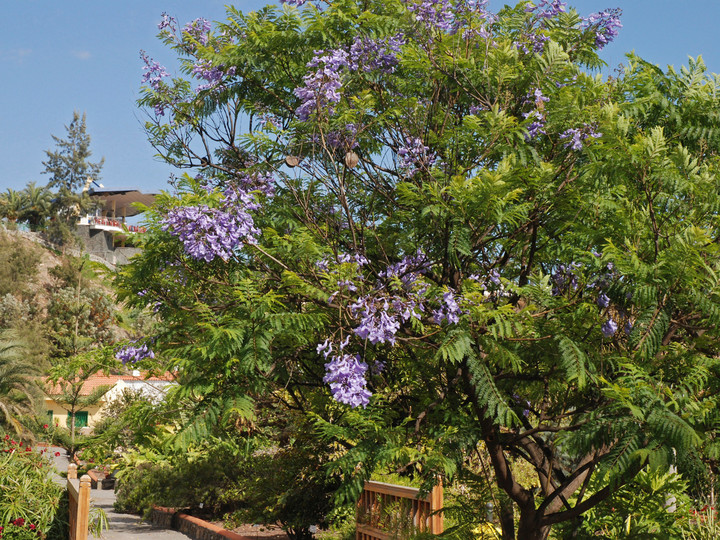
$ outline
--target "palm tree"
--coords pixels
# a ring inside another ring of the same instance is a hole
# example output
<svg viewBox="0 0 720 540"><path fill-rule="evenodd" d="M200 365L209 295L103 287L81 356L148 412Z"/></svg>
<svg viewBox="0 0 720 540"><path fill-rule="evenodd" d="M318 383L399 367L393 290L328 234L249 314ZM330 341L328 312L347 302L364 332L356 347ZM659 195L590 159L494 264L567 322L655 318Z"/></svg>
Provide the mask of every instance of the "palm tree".
<svg viewBox="0 0 720 540"><path fill-rule="evenodd" d="M27 222L33 232L40 229L42 225L51 215L52 194L46 186L36 186L34 182L30 182L23 191L23 195L25 200L25 205L19 217L20 221Z"/></svg>
<svg viewBox="0 0 720 540"><path fill-rule="evenodd" d="M8 188L4 194L0 194L0 216L5 217L10 221L13 222L17 221L25 206L25 198L22 192Z"/></svg>
<svg viewBox="0 0 720 540"><path fill-rule="evenodd" d="M25 360L25 344L19 340L9 331L2 331L0 335L0 424L10 427L19 433L22 427L18 418L24 414L33 413L33 399L37 394L37 387L34 381L38 374L36 368Z"/></svg>

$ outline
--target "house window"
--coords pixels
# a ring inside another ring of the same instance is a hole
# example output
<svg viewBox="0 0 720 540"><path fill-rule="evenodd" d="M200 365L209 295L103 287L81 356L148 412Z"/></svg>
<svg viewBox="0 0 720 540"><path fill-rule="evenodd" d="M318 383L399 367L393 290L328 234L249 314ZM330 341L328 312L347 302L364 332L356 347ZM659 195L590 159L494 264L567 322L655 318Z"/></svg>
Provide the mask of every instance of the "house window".
<svg viewBox="0 0 720 540"><path fill-rule="evenodd" d="M88 411L78 411L74 413L75 419L75 425L76 429L88 426ZM68 419L67 421L68 427L71 427L71 422L72 414L68 414Z"/></svg>

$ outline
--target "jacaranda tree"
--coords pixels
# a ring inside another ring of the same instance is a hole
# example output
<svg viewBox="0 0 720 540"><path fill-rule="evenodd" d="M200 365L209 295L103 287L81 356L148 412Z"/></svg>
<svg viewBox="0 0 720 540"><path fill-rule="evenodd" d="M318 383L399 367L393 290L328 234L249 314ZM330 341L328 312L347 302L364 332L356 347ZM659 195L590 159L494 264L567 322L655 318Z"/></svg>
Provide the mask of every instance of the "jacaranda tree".
<svg viewBox="0 0 720 540"><path fill-rule="evenodd" d="M342 477L345 497L355 497L372 471L390 466L432 482L457 478L473 455L488 455L501 504L503 538L545 539L553 525L575 521L645 470L667 470L677 456L714 456L718 363L720 205L718 83L698 58L680 71L663 71L632 55L617 77L601 78L598 52L621 28L617 9L584 17L558 1L524 2L492 14L481 0L334 0L316 4L299 1L246 14L229 8L227 22L213 26L202 18L182 26L165 14L159 26L161 39L181 58L183 75L173 76L146 54L141 105L147 109L149 139L167 162L193 171L175 179L176 192L162 196L151 214L142 256L124 271L120 284L130 302L154 306L164 326L152 345L181 369L183 388L212 419L264 395L304 413L332 449L333 472ZM516 467L537 473L536 488L519 483Z"/></svg>

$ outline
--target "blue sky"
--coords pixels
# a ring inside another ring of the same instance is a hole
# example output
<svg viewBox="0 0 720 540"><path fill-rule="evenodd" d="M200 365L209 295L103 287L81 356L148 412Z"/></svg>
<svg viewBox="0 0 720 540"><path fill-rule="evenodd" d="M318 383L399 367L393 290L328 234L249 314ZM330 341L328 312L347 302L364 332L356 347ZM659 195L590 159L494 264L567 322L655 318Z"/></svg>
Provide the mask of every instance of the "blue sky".
<svg viewBox="0 0 720 540"><path fill-rule="evenodd" d="M45 150L54 148L51 134L62 137L75 109L86 114L94 160L106 157L101 182L107 187L135 186L147 191L164 189L172 169L156 160L142 130L143 116L135 104L142 73L139 50L144 49L161 63L171 66L173 57L155 37L161 12L166 11L183 23L201 16L215 21L225 19L225 2L212 0L117 0L112 2L69 0L18 0L6 3L4 10L6 23L0 38L0 69L2 73L0 120L0 191L23 188L30 180L44 185L48 178L42 174ZM702 55L711 72L720 72L720 45L715 28L720 16L720 3L716 0L688 0L681 3L676 0L582 0L570 3L583 15L613 7L623 8L623 28L618 39L602 52L610 73L623 60L625 52L632 50L647 60L662 66L686 64L688 55ZM263 0L241 0L234 5L245 12L266 4ZM502 6L504 2L491 0L492 10Z"/></svg>

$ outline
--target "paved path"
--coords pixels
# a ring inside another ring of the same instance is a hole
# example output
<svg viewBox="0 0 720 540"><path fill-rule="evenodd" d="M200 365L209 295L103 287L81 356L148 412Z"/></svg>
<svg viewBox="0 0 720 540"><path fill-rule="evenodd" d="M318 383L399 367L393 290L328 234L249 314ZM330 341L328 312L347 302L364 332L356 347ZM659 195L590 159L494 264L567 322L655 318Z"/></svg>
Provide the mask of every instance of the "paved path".
<svg viewBox="0 0 720 540"><path fill-rule="evenodd" d="M109 529L103 532L101 537L92 536L93 539L114 540L188 540L188 536L176 531L157 527L143 521L139 516L132 514L121 514L114 511L115 494L113 490L106 490L92 489L91 494L91 504L104 510L108 519ZM48 450L57 470L63 472L67 471L68 463L64 449L51 446ZM57 474L54 479L64 487L66 483L66 479ZM56 457L56 453L61 454Z"/></svg>

